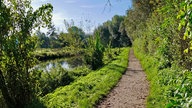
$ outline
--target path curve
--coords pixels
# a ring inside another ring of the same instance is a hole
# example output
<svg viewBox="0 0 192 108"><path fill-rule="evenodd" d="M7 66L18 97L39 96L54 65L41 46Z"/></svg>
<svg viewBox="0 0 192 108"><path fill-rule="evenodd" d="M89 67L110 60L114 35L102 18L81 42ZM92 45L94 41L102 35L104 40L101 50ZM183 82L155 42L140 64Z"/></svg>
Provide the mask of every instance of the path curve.
<svg viewBox="0 0 192 108"><path fill-rule="evenodd" d="M146 97L148 96L149 90L149 84L147 80L146 81L146 76L143 70L142 69L140 64L138 60L134 55L133 50L131 50L129 56L129 64L128 68L126 72L122 77L118 84L114 88L103 101L101 101L97 107L98 108L145 108L146 104Z"/></svg>

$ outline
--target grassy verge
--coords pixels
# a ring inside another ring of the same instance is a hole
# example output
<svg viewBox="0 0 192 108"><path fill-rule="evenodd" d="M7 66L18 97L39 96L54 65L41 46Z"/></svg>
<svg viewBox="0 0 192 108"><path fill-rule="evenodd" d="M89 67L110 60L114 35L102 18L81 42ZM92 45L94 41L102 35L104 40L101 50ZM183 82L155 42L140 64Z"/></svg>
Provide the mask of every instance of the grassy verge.
<svg viewBox="0 0 192 108"><path fill-rule="evenodd" d="M169 68L158 68L161 67L161 63L156 58L145 54L140 51L136 48L134 48L135 53L137 58L141 61L142 66L145 71L147 75L147 77L150 82L150 93L147 99L147 107L150 108L191 108L192 106L192 91L191 93L192 87L192 73L188 71L184 70L181 69L176 66L173 66Z"/></svg>
<svg viewBox="0 0 192 108"><path fill-rule="evenodd" d="M84 49L79 49L72 47L64 47L66 48L52 49L49 48L45 49L41 48L43 49L37 49L34 53L35 57L39 60L41 61L48 60L56 59L56 58L71 57L76 56L84 54L85 50L84 52Z"/></svg>
<svg viewBox="0 0 192 108"><path fill-rule="evenodd" d="M49 94L45 96L41 99L46 107L51 107L49 108L56 107L62 107L60 108L66 107L70 107L68 108L75 107L84 107L89 108L87 107L92 107L105 95L111 90L111 88L115 86L122 75L125 71L127 67L128 63L128 56L129 48L123 48L121 54L115 58L115 60L107 64L107 65L100 69L96 71L94 71L90 73L86 76L81 78L73 83L67 86L58 88L52 93Z"/></svg>

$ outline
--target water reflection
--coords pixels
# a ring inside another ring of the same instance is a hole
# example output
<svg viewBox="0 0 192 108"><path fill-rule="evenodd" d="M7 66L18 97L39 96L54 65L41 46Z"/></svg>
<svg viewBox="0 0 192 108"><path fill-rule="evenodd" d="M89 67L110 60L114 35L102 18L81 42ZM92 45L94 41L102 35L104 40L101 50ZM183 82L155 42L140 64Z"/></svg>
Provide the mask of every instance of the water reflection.
<svg viewBox="0 0 192 108"><path fill-rule="evenodd" d="M79 58L75 58L61 59L53 60L45 62L43 62L39 64L36 66L34 67L40 70L47 71L49 72L50 71L53 69L58 68L59 66L67 70L71 70L76 67L84 65L84 63L82 59L83 58L81 58L77 57Z"/></svg>
<svg viewBox="0 0 192 108"><path fill-rule="evenodd" d="M63 68L69 70L70 69L70 65L65 61L57 63L52 62L48 63L45 67L41 66L41 68L43 68L48 71L49 71L53 68L59 67L57 66L59 65Z"/></svg>

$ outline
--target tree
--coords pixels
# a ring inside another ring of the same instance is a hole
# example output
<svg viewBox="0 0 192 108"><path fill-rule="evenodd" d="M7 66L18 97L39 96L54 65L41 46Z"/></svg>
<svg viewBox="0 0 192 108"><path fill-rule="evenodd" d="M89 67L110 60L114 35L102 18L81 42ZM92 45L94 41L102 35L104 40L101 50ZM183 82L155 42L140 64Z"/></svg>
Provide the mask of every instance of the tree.
<svg viewBox="0 0 192 108"><path fill-rule="evenodd" d="M40 41L39 46L41 48L50 48L50 40L48 36L45 35L47 34L40 32L42 31L37 31L36 34L37 38L38 36L38 41Z"/></svg>
<svg viewBox="0 0 192 108"><path fill-rule="evenodd" d="M69 46L80 47L84 46L83 45L83 41L85 37L85 35L84 31L80 28L79 28L76 26L73 26L69 27L67 31L68 31L67 35L63 35L65 36L64 39L68 42Z"/></svg>
<svg viewBox="0 0 192 108"><path fill-rule="evenodd" d="M84 31L80 28L77 27L77 26L73 26L69 28L68 29L68 34L71 35L74 39L79 40L83 40L85 35Z"/></svg>
<svg viewBox="0 0 192 108"><path fill-rule="evenodd" d="M130 37L128 37L125 29L124 21L122 21L119 28L119 31L121 35L120 38L120 43L119 43L121 47L126 46L132 46L132 43Z"/></svg>
<svg viewBox="0 0 192 108"><path fill-rule="evenodd" d="M32 54L36 46L36 37L31 36L32 30L41 27L50 27L50 24L52 16L51 14L53 7L49 4L44 5L38 9L34 11L30 4L32 2L28 0L0 0L0 56L0 88L3 96L8 107L11 108L19 107L22 108L27 104L31 102L34 96L35 87L35 79L36 71L30 70L34 65L34 57Z"/></svg>
<svg viewBox="0 0 192 108"><path fill-rule="evenodd" d="M121 44L123 40L122 39L123 34L122 36L121 33L119 31L121 22L123 22L124 18L125 17L116 15L112 18L112 22L109 30L112 36L112 46L115 47L121 47Z"/></svg>
<svg viewBox="0 0 192 108"><path fill-rule="evenodd" d="M95 31L95 32L99 32L100 33L101 41L101 42L105 47L110 43L111 39L111 34L110 34L107 22L97 28Z"/></svg>
<svg viewBox="0 0 192 108"><path fill-rule="evenodd" d="M61 46L61 44L58 39L59 39L59 36L57 32L56 31L55 25L51 25L51 26L48 32L47 33L48 37L49 35L50 44L50 48L60 48Z"/></svg>
<svg viewBox="0 0 192 108"><path fill-rule="evenodd" d="M62 31L59 35L59 40L61 44L61 47L65 47L70 46L70 37L68 37L68 33L64 33Z"/></svg>
<svg viewBox="0 0 192 108"><path fill-rule="evenodd" d="M131 46L131 42L125 30L124 20L124 16L120 16L116 15L112 18L112 21L109 21L105 22L96 29L95 29L94 33L96 34L98 32L100 33L101 41L101 42L106 48L109 44L113 47L120 47Z"/></svg>

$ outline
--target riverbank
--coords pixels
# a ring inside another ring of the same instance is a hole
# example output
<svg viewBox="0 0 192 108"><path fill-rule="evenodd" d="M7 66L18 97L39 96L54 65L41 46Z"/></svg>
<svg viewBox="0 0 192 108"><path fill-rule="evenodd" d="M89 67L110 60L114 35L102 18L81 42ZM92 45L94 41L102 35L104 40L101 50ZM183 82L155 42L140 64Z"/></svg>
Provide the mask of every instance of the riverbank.
<svg viewBox="0 0 192 108"><path fill-rule="evenodd" d="M89 74L85 76L80 78L69 85L57 88L54 92L48 94L40 99L42 103L40 104L34 104L33 107L40 107L37 105L42 105L46 107L59 107L57 106L64 107L92 107L96 105L102 97L106 96L109 92L117 83L127 68L128 62L128 58L129 48L122 48L120 54L114 58L115 59L104 66L104 67L95 71L90 72Z"/></svg>
<svg viewBox="0 0 192 108"><path fill-rule="evenodd" d="M70 47L66 47L64 48L59 48L55 49L47 48L43 48L37 49L34 53L35 58L36 58L41 61L52 60L60 58L67 58L77 56L83 55L85 53L85 49L79 48Z"/></svg>

